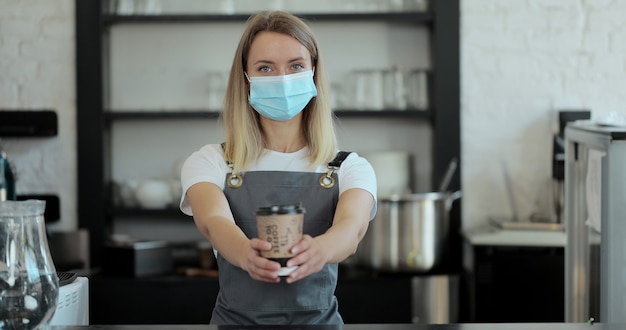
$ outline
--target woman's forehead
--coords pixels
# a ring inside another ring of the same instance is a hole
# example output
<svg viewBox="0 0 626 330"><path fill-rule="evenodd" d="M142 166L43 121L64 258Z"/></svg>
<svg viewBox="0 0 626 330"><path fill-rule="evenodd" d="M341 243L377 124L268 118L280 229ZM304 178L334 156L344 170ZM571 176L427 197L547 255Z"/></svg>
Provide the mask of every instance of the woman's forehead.
<svg viewBox="0 0 626 330"><path fill-rule="evenodd" d="M254 38L249 49L248 60L251 63L261 60L291 60L297 58L302 58L309 61L311 56L307 48L295 38L289 35L280 33L263 31L257 34Z"/></svg>

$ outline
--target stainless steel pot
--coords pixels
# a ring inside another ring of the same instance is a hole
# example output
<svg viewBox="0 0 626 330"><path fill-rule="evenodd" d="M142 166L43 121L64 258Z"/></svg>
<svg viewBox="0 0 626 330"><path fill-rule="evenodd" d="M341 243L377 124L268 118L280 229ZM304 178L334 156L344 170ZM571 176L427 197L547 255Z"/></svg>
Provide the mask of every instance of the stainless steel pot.
<svg viewBox="0 0 626 330"><path fill-rule="evenodd" d="M378 211L375 219L371 222L367 233L357 251L356 262L365 266L384 271L411 272L427 272L440 263L448 242L449 232L449 213L453 202L461 196L461 192L457 191L453 193L443 193L435 192L402 196L393 196L386 198L380 198L378 202Z"/></svg>

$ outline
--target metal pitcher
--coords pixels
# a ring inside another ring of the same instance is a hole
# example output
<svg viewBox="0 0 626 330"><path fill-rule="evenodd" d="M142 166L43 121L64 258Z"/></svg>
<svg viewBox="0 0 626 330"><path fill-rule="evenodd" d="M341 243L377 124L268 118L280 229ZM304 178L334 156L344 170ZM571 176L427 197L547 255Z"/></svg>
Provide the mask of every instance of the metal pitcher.
<svg viewBox="0 0 626 330"><path fill-rule="evenodd" d="M393 272L428 272L440 263L447 245L449 236L449 213L453 202L461 197L461 192L457 191L453 193L444 193L436 192L398 196L393 196L379 199L378 211L357 251L357 262L374 269Z"/></svg>
<svg viewBox="0 0 626 330"><path fill-rule="evenodd" d="M48 323L56 310L59 287L58 277L50 254L46 236L44 216L45 201L35 200L9 201L0 202L0 329L35 329Z"/></svg>

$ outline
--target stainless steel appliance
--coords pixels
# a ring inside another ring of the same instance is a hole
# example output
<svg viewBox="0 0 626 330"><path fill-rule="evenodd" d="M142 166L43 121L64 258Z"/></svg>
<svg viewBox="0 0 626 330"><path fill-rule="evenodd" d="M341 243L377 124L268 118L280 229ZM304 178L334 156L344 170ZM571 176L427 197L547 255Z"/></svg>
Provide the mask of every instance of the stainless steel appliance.
<svg viewBox="0 0 626 330"><path fill-rule="evenodd" d="M587 110L564 110L559 112L558 116L559 128L558 133L553 135L552 162L552 205L554 209L554 214L555 222L559 224L563 223L564 186L565 174L565 141L564 136L567 123L579 120L589 120L591 117L591 111Z"/></svg>
<svg viewBox="0 0 626 330"><path fill-rule="evenodd" d="M610 323L626 323L626 281L624 277L626 273L626 127L602 126L590 121L577 121L568 124L565 130L565 210L564 214L567 236L565 255L565 322L583 322L592 319L597 322Z"/></svg>

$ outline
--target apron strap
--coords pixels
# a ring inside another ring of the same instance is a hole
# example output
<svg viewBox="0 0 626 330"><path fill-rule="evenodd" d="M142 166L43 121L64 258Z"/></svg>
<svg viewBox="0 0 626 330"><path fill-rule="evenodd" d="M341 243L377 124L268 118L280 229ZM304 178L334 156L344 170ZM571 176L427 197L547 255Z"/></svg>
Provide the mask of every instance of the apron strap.
<svg viewBox="0 0 626 330"><path fill-rule="evenodd" d="M243 178L241 174L233 172L234 164L226 159L227 166L231 169L231 174L228 178L227 181L227 185L231 188L239 188L243 183ZM225 150L226 143L222 141L221 146L223 153Z"/></svg>
<svg viewBox="0 0 626 330"><path fill-rule="evenodd" d="M328 167L334 167L338 169L351 152L349 151L339 151L334 159L332 160L328 163Z"/></svg>
<svg viewBox="0 0 626 330"><path fill-rule="evenodd" d="M319 184L323 187L328 189L333 187L335 183L335 179L332 176L333 172L339 169L341 165L345 160L351 152L347 151L339 151L334 159L329 162L327 167L328 169L326 173L321 176L319 180Z"/></svg>
<svg viewBox="0 0 626 330"><path fill-rule="evenodd" d="M319 178L319 184L323 187L328 189L334 187L335 181L332 175L334 171L338 170L343 162L348 157L351 152L349 151L339 151L333 160L328 163L328 171ZM239 188L243 183L243 179L241 175L237 173L232 172L233 167L233 163L229 161L226 161L228 166L231 170L231 174L227 180L227 185L231 188ZM221 145L222 150L225 151L225 142L222 142Z"/></svg>

